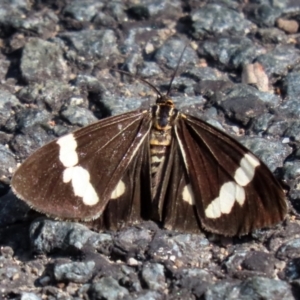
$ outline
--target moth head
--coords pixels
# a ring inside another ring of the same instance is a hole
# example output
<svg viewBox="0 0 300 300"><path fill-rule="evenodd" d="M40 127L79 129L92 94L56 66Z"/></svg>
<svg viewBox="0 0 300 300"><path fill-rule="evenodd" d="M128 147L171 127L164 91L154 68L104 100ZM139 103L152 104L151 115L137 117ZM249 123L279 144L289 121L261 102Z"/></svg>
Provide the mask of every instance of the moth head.
<svg viewBox="0 0 300 300"><path fill-rule="evenodd" d="M164 106L168 106L172 108L176 107L175 106L173 101L170 96L166 95L158 94L156 101L156 104L159 105Z"/></svg>

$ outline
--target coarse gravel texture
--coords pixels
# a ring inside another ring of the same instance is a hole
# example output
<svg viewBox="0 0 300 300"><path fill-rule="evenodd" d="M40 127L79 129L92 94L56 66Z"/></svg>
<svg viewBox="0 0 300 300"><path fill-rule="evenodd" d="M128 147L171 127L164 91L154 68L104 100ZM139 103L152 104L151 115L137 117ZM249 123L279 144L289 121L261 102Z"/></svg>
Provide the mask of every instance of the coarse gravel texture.
<svg viewBox="0 0 300 300"><path fill-rule="evenodd" d="M235 1L159 0L44 0L1 0L0 5L0 253L0 299L36 300L41 299L137 299L141 300L172 299L242 299L266 299L279 300L300 299L300 146L300 37L299 32L300 2L295 0L280 1L262 0ZM172 88L172 96L179 109L202 119L234 136L259 156L284 185L290 209L286 220L270 229L259 230L241 238L227 238L203 232L192 234L167 231L150 221L116 231L96 232L82 224L49 219L35 212L11 193L9 183L16 166L36 149L53 139L102 118L140 108L146 108L155 101L155 93L139 81L119 73L113 69L122 69L145 78L164 93L185 45L187 46Z"/></svg>

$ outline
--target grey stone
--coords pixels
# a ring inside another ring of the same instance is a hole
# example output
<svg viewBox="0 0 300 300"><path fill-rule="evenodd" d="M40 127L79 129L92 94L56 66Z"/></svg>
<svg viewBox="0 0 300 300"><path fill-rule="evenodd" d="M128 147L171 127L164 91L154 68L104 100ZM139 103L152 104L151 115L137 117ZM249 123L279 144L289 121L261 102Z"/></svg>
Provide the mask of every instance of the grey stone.
<svg viewBox="0 0 300 300"><path fill-rule="evenodd" d="M244 249L236 249L235 251L228 256L227 257L223 264L229 274L232 274L241 269L242 262L243 262L247 255L248 251Z"/></svg>
<svg viewBox="0 0 300 300"><path fill-rule="evenodd" d="M133 74L135 74L137 73L137 69L138 65L142 63L143 59L142 55L139 53L131 51L131 53L128 53L128 56L125 62L124 63L124 69Z"/></svg>
<svg viewBox="0 0 300 300"><path fill-rule="evenodd" d="M297 97L293 98L287 98L287 101L285 102L279 107L278 112L282 114L284 118L290 120L288 121L298 120L300 113L300 107L299 98Z"/></svg>
<svg viewBox="0 0 300 300"><path fill-rule="evenodd" d="M149 246L148 255L157 261L164 262L180 266L186 266L188 265L193 267L198 266L203 267L208 264L212 257L209 247L209 242L199 231L199 234L176 234L173 236L169 236L166 234L160 233L155 235L152 241ZM201 256L198 255L199 251L201 251Z"/></svg>
<svg viewBox="0 0 300 300"><path fill-rule="evenodd" d="M292 160L294 161L286 161L284 164L283 169L284 179L287 181L294 180L298 178L299 178L300 174L300 162L298 161Z"/></svg>
<svg viewBox="0 0 300 300"><path fill-rule="evenodd" d="M89 290L89 294L91 295L91 299L100 300L116 300L123 299L124 297L129 295L129 294L128 290L123 287L121 287L115 279L111 277L103 277L97 282L92 284Z"/></svg>
<svg viewBox="0 0 300 300"><path fill-rule="evenodd" d="M97 93L102 93L105 89L105 88L101 82L95 77L90 75L84 74L79 74L76 78L74 85L81 89L84 88L88 91L90 92Z"/></svg>
<svg viewBox="0 0 300 300"><path fill-rule="evenodd" d="M148 291L146 292L142 295L137 296L136 300L162 300L164 299L164 295L159 293L156 291Z"/></svg>
<svg viewBox="0 0 300 300"><path fill-rule="evenodd" d="M243 14L233 10L229 9L224 6L216 4L205 4L202 8L197 10L193 12L191 17L193 22L193 27L195 31L193 34L195 38L198 38L212 34L216 35L219 34L224 34L224 32L228 32L232 33L236 35L246 35L250 30L253 26L251 22L246 19Z"/></svg>
<svg viewBox="0 0 300 300"><path fill-rule="evenodd" d="M9 125L10 123L10 119L13 118L14 114L13 110L11 109L15 108L20 105L19 101L18 100L14 95L7 91L2 89L0 89L0 128L10 129L14 129Z"/></svg>
<svg viewBox="0 0 300 300"><path fill-rule="evenodd" d="M17 163L14 155L10 149L7 146L0 144L0 162L1 160L0 171L1 177L5 176L9 177L14 170L16 169L17 165Z"/></svg>
<svg viewBox="0 0 300 300"><path fill-rule="evenodd" d="M113 251L119 255L127 257L128 255L130 256L134 255L140 258L144 257L144 253L146 250L152 238L152 235L150 231L144 228L131 227L123 230L119 231L115 238L114 248Z"/></svg>
<svg viewBox="0 0 300 300"><path fill-rule="evenodd" d="M19 157L23 159L27 157L40 147L51 141L54 137L49 134L47 134L47 130L43 126L45 125L43 124L38 124L35 126L31 126L24 128L22 128L22 133L18 134L12 139L11 144L12 149L17 153ZM41 116L42 115L46 112L44 111L45 112L41 112Z"/></svg>
<svg viewBox="0 0 300 300"><path fill-rule="evenodd" d="M276 262L275 258L272 254L260 251L251 251L243 261L241 266L247 270L259 272L263 273L267 276L271 276L270 277L275 275L274 273Z"/></svg>
<svg viewBox="0 0 300 300"><path fill-rule="evenodd" d="M271 107L277 107L280 103L281 100L278 96L271 93L262 92L258 90L254 87L244 84L236 84L236 85L225 88L222 91L222 98L221 96L222 101L226 101L228 99L233 98L254 97L258 98L261 101L266 105L270 106Z"/></svg>
<svg viewBox="0 0 300 300"><path fill-rule="evenodd" d="M20 200L10 191L5 195L1 197L0 206L0 227L2 227L14 224L18 222L26 220L26 217L29 211L30 211L30 207L24 202Z"/></svg>
<svg viewBox="0 0 300 300"><path fill-rule="evenodd" d="M151 263L153 264L147 264L143 265L143 268L141 274L143 280L147 286L150 290L159 291L163 291L166 287L166 282L164 272L164 266L160 264L156 263Z"/></svg>
<svg viewBox="0 0 300 300"><path fill-rule="evenodd" d="M274 115L268 112L267 112L258 116L252 120L251 129L252 130L257 134L260 134L267 131L274 123L271 122L274 120ZM273 134L269 131L268 132L269 134ZM282 130L281 132L283 132Z"/></svg>
<svg viewBox="0 0 300 300"><path fill-rule="evenodd" d="M247 279L243 283L236 282L220 282L208 288L208 289L205 293L205 300L219 300L223 299L234 300L232 299L250 300L269 299L276 300L285 299L290 300L294 299L290 288L288 284L282 281L267 278L263 277L254 277Z"/></svg>
<svg viewBox="0 0 300 300"><path fill-rule="evenodd" d="M298 120L289 120L287 124L288 126L284 131L282 135L285 137L288 137L292 139L297 142L299 142L300 140L300 131L299 133L300 125L300 121Z"/></svg>
<svg viewBox="0 0 300 300"><path fill-rule="evenodd" d="M17 121L18 129L24 133L27 128L34 127L38 127L38 125L43 125L47 123L51 120L52 117L50 113L45 110L33 109L26 109L28 110L23 109L22 111L18 112L17 117Z"/></svg>
<svg viewBox="0 0 300 300"><path fill-rule="evenodd" d="M300 57L300 50L291 45L277 45L273 50L261 55L257 58L257 62L259 62L263 67L268 76L281 75L287 75L290 66L295 64L299 61Z"/></svg>
<svg viewBox="0 0 300 300"><path fill-rule="evenodd" d="M179 57L180 57L182 53L185 46L185 45L181 40L173 38L166 41L157 51L155 55L155 61L159 64L165 64L168 68L175 69L178 64ZM181 62L181 67L190 63L194 65L196 63L197 59L197 55L195 51L191 48L187 47L183 54L183 56Z"/></svg>
<svg viewBox="0 0 300 300"><path fill-rule="evenodd" d="M51 252L55 249L66 250L70 248L77 249L82 249L86 245L90 245L89 240L91 238L93 239L93 243L98 239L98 246L99 248L102 241L107 242L107 235L105 240L101 239L102 235L94 232L90 230L85 226L77 223L65 222L54 221L46 219L37 219L31 224L30 231L30 236L32 245L34 250L38 252L47 253Z"/></svg>
<svg viewBox="0 0 300 300"><path fill-rule="evenodd" d="M265 104L257 97L254 95L249 94L241 98L242 97L229 97L220 103L227 117L232 120L245 126L254 118L266 112L267 108Z"/></svg>
<svg viewBox="0 0 300 300"><path fill-rule="evenodd" d="M283 299L288 300L293 300L294 298L290 287L288 283L274 279L262 277L255 276L246 280L240 285L240 289L239 293L240 297L239 299L244 300L253 300L266 299L279 300Z"/></svg>
<svg viewBox="0 0 300 300"><path fill-rule="evenodd" d="M107 60L110 56L114 54L118 54L117 43L116 45L117 40L114 31L108 29L104 30L84 30L77 32L70 32L64 33L60 35L61 39L66 40L69 45L77 51L79 55L84 57L87 59L102 59Z"/></svg>
<svg viewBox="0 0 300 300"><path fill-rule="evenodd" d="M32 14L28 14L26 18L16 18L11 20L12 24L15 28L23 31L34 32L40 36L46 39L52 37L55 32L57 28L57 24L59 20L58 16L53 11L47 10L43 10L41 11L37 11ZM18 48L12 43L10 44L15 48Z"/></svg>
<svg viewBox="0 0 300 300"><path fill-rule="evenodd" d="M183 74L184 75L190 78L194 79L198 81L207 80L216 80L214 81L221 80L228 80L226 75L220 71L215 68L213 68L208 66L206 67L192 67L187 69Z"/></svg>
<svg viewBox="0 0 300 300"><path fill-rule="evenodd" d="M276 7L276 3L274 6L269 2L264 3L263 1L258 5L253 7L250 12L252 21L261 26L274 26L276 20L282 13L282 11L280 7Z"/></svg>
<svg viewBox="0 0 300 300"><path fill-rule="evenodd" d="M300 277L300 259L298 256L297 258L291 259L287 264L284 270L285 278L286 279L290 281L294 280L298 280Z"/></svg>
<svg viewBox="0 0 300 300"><path fill-rule="evenodd" d="M104 3L92 0L75 0L68 4L64 9L64 13L81 22L90 22L100 10L104 7Z"/></svg>
<svg viewBox="0 0 300 300"><path fill-rule="evenodd" d="M264 43L285 43L289 40L288 39L285 33L277 28L259 28L257 32L257 35L261 38Z"/></svg>
<svg viewBox="0 0 300 300"><path fill-rule="evenodd" d="M145 61L146 62L143 62L142 66L139 72L139 76L140 75L144 78L152 77L153 76L158 75L161 71L157 63L153 62L149 62Z"/></svg>
<svg viewBox="0 0 300 300"><path fill-rule="evenodd" d="M95 262L93 261L87 261L85 262L71 262L67 263L55 264L54 269L54 276L57 281L63 281L79 283L84 283L86 282L92 277L95 266Z"/></svg>
<svg viewBox="0 0 300 300"><path fill-rule="evenodd" d="M66 119L69 123L73 125L86 126L97 121L97 119L91 111L82 107L70 106L61 112L61 116Z"/></svg>
<svg viewBox="0 0 300 300"><path fill-rule="evenodd" d="M288 258L289 259L299 258L300 244L300 238L296 237L295 237L283 243L277 251L276 256L277 258L282 259Z"/></svg>
<svg viewBox="0 0 300 300"><path fill-rule="evenodd" d="M30 292L23 292L21 296L20 300L40 300L41 298L34 293Z"/></svg>
<svg viewBox="0 0 300 300"><path fill-rule="evenodd" d="M254 43L249 38L236 36L238 37L221 37L216 39L206 40L202 43L198 49L199 55L212 59L218 62L221 67L232 68L240 68L244 65L248 63L252 63L252 61L267 51L262 47Z"/></svg>
<svg viewBox="0 0 300 300"><path fill-rule="evenodd" d="M24 13L23 12L28 10L30 9L30 5L26 0L22 0L10 1L5 0L0 2L0 23L3 27L3 31L8 30L17 20L21 21L24 17Z"/></svg>
<svg viewBox="0 0 300 300"><path fill-rule="evenodd" d="M280 136L284 137L284 135L286 131L289 127L290 122L284 118L277 118L277 119L273 117L274 120L271 120L270 124L268 124L268 127L266 131L267 134L275 136Z"/></svg>
<svg viewBox="0 0 300 300"><path fill-rule="evenodd" d="M146 101L148 99L144 99L136 94L143 91L150 90L142 84L138 82L135 83L130 85L126 85L126 90L130 92L130 96L120 95L117 97L110 91L105 91L101 96L101 101L107 108L111 115L116 115L127 112L133 110L139 109L142 105L142 103ZM148 109L149 105L147 105Z"/></svg>
<svg viewBox="0 0 300 300"><path fill-rule="evenodd" d="M113 17L116 21L121 22L127 21L128 19L126 13L125 14L126 9L123 1L109 1L106 6L106 14L104 15L108 16L106 15Z"/></svg>
<svg viewBox="0 0 300 300"><path fill-rule="evenodd" d="M128 9L132 11L135 7L135 11L137 11L137 7L139 7L140 16L139 18L140 20L142 16L141 14L145 15L149 18L150 17L157 17L161 15L167 15L164 17L171 17L180 14L181 10L181 2L177 0L173 1L169 0L141 0L138 5L134 5L129 7L130 8ZM138 18L138 13L136 13L136 14Z"/></svg>
<svg viewBox="0 0 300 300"><path fill-rule="evenodd" d="M23 50L20 68L21 70L23 79L28 82L42 82L53 78L58 79L67 79L69 72L61 50L56 44L36 38L32 38L25 46Z"/></svg>
<svg viewBox="0 0 300 300"><path fill-rule="evenodd" d="M79 95L79 91L75 88L69 85L69 84L62 81L54 80L48 80L39 91L39 93L38 100L42 102L46 105L50 107L53 111L59 111L64 103L65 103L66 99L68 99L72 96Z"/></svg>

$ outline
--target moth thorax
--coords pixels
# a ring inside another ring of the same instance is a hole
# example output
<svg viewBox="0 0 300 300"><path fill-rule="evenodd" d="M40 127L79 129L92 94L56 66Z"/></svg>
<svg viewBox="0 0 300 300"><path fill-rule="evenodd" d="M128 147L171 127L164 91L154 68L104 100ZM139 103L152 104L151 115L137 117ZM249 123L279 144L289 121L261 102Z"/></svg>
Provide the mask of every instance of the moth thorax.
<svg viewBox="0 0 300 300"><path fill-rule="evenodd" d="M175 109L173 103L171 106L168 102L164 104L160 103L154 106L153 107L153 127L157 130L161 130L163 131L171 129L176 119L178 113L179 112Z"/></svg>

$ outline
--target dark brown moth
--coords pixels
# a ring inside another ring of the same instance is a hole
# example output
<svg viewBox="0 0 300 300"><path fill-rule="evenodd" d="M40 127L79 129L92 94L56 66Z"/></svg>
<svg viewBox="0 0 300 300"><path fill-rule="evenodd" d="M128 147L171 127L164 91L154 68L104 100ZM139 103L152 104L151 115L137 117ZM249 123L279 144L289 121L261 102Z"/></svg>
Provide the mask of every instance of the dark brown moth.
<svg viewBox="0 0 300 300"><path fill-rule="evenodd" d="M230 136L197 118L178 111L168 93L163 95L147 82L156 91L158 96L155 104L148 110L138 110L107 118L59 138L42 147L30 156L17 170L12 179L12 189L17 196L25 201L36 210L56 218L85 221L93 221L100 228L115 229L127 224L133 224L142 220L153 219L168 229L190 232L198 232L201 227L208 231L228 236L241 235L246 234L255 229L273 225L284 219L287 209L284 193L280 185L266 166L246 148Z"/></svg>

